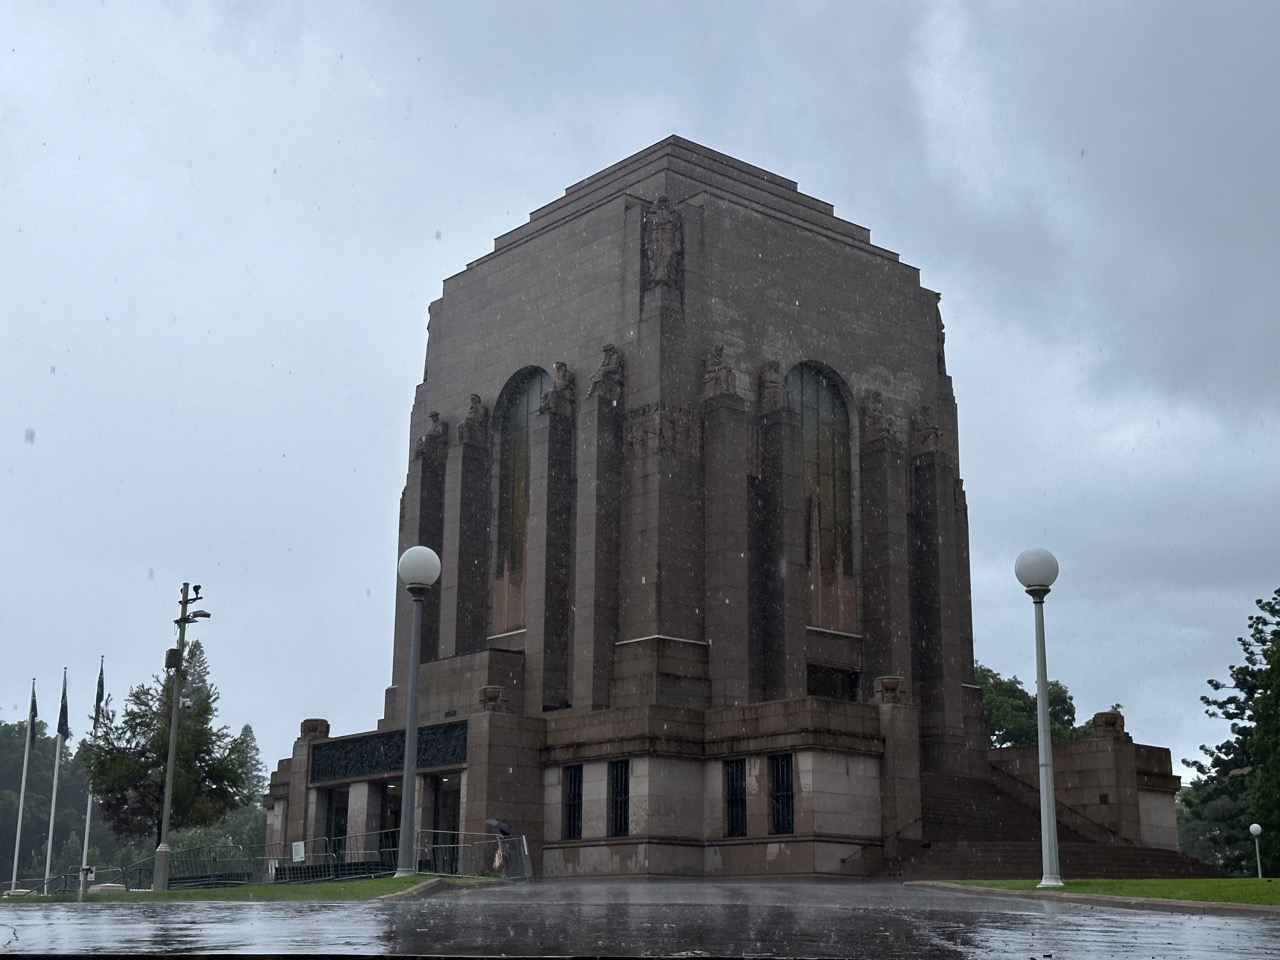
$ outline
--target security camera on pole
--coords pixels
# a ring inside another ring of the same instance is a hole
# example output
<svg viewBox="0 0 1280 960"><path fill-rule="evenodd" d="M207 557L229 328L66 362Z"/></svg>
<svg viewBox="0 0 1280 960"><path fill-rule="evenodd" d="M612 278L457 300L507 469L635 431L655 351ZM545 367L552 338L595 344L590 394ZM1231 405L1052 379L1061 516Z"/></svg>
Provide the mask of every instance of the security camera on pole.
<svg viewBox="0 0 1280 960"><path fill-rule="evenodd" d="M200 600L201 585L183 582L180 604L180 616L174 622L178 629L177 647L167 650L165 668L173 670L173 690L170 705L170 726L160 840L156 851L154 885L155 890L167 890L170 876L170 850L168 838L171 809L178 728L178 720L183 678L182 668L185 650L185 627L197 620L210 618L211 614L203 610L187 611L189 603Z"/></svg>

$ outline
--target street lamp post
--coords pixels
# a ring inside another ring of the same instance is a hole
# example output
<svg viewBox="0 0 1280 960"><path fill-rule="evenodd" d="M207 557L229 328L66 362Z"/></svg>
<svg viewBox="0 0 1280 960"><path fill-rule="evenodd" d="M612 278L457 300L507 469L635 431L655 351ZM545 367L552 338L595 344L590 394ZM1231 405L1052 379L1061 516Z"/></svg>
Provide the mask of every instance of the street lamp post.
<svg viewBox="0 0 1280 960"><path fill-rule="evenodd" d="M1255 843L1255 854L1257 865L1257 877L1262 880L1262 869L1261 864L1259 838L1262 831L1260 824L1255 823L1250 825L1249 829Z"/></svg>
<svg viewBox="0 0 1280 960"><path fill-rule="evenodd" d="M405 698L405 746L402 777L400 828L396 877L411 876L417 873L414 832L416 807L418 710L417 706L423 614L422 609L426 592L438 579L441 569L440 559L434 551L424 546L413 546L403 553L398 564L398 574L413 599L413 613Z"/></svg>
<svg viewBox="0 0 1280 960"><path fill-rule="evenodd" d="M1022 552L1015 561L1015 575L1033 600L1035 613L1037 684L1037 711L1042 862L1042 879L1037 887L1063 887L1059 866L1052 745L1049 718L1049 700L1043 616L1043 602L1059 572L1057 560L1049 551L1037 547Z"/></svg>
<svg viewBox="0 0 1280 960"><path fill-rule="evenodd" d="M170 725L160 839L155 858L154 889L159 890L168 890L170 870L170 850L168 839L172 800L179 712L183 679L182 667L185 648L185 627L199 619L208 619L211 615L205 610L196 610L188 613L188 604L199 600L201 587L183 582L180 604L180 617L174 621L178 628L177 646L167 651L165 667L173 670L173 685L170 707Z"/></svg>

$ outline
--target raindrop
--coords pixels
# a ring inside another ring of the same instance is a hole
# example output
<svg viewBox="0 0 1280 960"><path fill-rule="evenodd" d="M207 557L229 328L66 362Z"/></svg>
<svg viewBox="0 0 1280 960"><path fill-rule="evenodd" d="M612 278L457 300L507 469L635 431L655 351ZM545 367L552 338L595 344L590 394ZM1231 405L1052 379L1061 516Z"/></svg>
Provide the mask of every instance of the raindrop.
<svg viewBox="0 0 1280 960"><path fill-rule="evenodd" d="M24 440L25 444L34 444L35 438L35 432L33 428L28 427L25 431Z"/></svg>

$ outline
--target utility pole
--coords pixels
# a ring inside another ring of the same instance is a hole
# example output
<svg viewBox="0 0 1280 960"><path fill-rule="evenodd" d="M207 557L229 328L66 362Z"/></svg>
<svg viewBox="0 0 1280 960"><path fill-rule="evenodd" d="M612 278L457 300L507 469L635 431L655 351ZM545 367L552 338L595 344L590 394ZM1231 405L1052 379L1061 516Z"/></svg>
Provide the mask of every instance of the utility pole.
<svg viewBox="0 0 1280 960"><path fill-rule="evenodd" d="M156 852L155 863L154 890L168 890L170 871L170 850L168 839L171 812L179 713L181 702L185 648L185 629L188 623L209 618L210 614L202 609L188 613L188 604L199 600L201 587L198 583L192 588L188 582L183 582L180 604L180 617L174 621L178 629L177 647L167 650L165 667L173 670L173 684L170 707L170 727L160 839Z"/></svg>

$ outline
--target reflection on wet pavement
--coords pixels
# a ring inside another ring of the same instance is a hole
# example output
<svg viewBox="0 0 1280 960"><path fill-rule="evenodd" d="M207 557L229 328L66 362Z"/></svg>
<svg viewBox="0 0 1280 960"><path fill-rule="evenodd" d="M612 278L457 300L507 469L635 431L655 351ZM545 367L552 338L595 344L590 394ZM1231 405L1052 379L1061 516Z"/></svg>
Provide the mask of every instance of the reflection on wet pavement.
<svg viewBox="0 0 1280 960"><path fill-rule="evenodd" d="M1280 918L1237 918L1141 912L993 896L976 896L876 882L791 880L785 881L640 880L636 881L547 882L454 890L434 898L388 903L317 903L25 904L0 907L1 953L77 953L84 952L173 953L207 952L523 955L554 954L788 956L844 956L886 958L1168 958L1280 958Z"/></svg>

